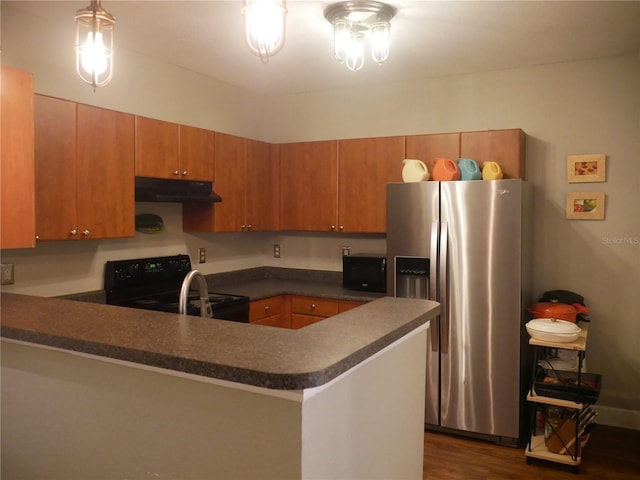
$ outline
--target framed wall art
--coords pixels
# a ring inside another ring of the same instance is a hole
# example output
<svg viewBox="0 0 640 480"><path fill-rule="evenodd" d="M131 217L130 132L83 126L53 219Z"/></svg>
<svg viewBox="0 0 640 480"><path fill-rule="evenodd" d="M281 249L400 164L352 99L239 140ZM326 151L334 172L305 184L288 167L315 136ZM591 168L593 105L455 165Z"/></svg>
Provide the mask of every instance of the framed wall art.
<svg viewBox="0 0 640 480"><path fill-rule="evenodd" d="M566 200L566 218L580 220L603 220L605 217L605 192L568 192Z"/></svg>
<svg viewBox="0 0 640 480"><path fill-rule="evenodd" d="M591 154L589 155L569 155L567 158L567 177L568 183L606 182L606 154Z"/></svg>

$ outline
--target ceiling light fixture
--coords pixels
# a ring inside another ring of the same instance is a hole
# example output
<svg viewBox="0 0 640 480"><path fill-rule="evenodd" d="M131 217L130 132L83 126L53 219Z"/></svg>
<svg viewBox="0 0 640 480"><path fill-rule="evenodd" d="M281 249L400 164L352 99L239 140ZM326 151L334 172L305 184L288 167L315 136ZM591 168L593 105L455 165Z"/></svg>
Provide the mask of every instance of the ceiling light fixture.
<svg viewBox="0 0 640 480"><path fill-rule="evenodd" d="M105 86L113 77L113 35L115 23L115 17L102 8L100 0L91 0L90 5L83 9L78 10L75 15L76 27L76 70L81 79L95 88Z"/></svg>
<svg viewBox="0 0 640 480"><path fill-rule="evenodd" d="M268 63L269 57L276 54L283 46L285 41L286 27L286 16L287 10L285 4L285 0L245 0L245 6L242 12L245 17L245 23L246 41L252 52L257 55L263 63Z"/></svg>
<svg viewBox="0 0 640 480"><path fill-rule="evenodd" d="M330 5L324 10L324 16L333 26L334 32L333 41L335 58L346 65L351 71L360 70L364 65L365 35L370 32L371 56L376 63L381 64L388 58L390 49L390 22L397 12L396 7L377 1L355 1L345 1Z"/></svg>

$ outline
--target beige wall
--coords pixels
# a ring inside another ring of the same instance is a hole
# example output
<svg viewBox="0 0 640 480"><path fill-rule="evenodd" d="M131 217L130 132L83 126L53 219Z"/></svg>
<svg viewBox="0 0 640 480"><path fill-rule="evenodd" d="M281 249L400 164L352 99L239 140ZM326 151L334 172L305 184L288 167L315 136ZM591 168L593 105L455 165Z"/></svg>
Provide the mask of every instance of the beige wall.
<svg viewBox="0 0 640 480"><path fill-rule="evenodd" d="M640 308L640 217L635 210L640 189L640 62L635 55L400 83L284 96L260 97L129 52L121 52L120 74L111 87L94 92L76 79L71 65L54 65L24 37L46 26L2 8L2 62L34 71L39 92L136 113L276 142L522 127L527 134L527 180L533 184L535 195L534 232L534 293L561 288L581 293L592 310L588 358L588 369L605 375L600 403L610 422L640 428L640 361L637 352L640 336L636 315ZM53 295L100 288L104 260L184 251L193 257L199 246L207 246L210 261L198 268L207 273L264 264L290 267L341 270L341 245L351 245L354 251L384 252L384 237L285 234L281 233L190 235L180 233L180 212L174 207L139 203L138 208L163 214L169 231L163 236L138 235L132 240L40 244L35 250L3 251L3 261L15 262L16 284L6 290L34 292ZM605 221L568 221L563 217L566 193L575 191L604 191L608 197ZM606 153L608 165L607 183L568 184L566 180L566 155L584 153ZM271 244L282 244L282 259L271 258ZM260 112L268 112L268 123Z"/></svg>

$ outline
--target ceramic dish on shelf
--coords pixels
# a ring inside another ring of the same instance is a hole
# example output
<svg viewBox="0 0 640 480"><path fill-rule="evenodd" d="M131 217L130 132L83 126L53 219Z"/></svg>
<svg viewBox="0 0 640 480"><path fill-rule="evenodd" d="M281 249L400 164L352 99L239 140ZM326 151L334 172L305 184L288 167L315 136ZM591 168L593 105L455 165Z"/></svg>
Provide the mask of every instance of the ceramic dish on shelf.
<svg viewBox="0 0 640 480"><path fill-rule="evenodd" d="M543 341L564 343L573 342L579 337L581 330L576 324L571 322L554 318L537 318L530 321L525 325L528 333L532 338Z"/></svg>

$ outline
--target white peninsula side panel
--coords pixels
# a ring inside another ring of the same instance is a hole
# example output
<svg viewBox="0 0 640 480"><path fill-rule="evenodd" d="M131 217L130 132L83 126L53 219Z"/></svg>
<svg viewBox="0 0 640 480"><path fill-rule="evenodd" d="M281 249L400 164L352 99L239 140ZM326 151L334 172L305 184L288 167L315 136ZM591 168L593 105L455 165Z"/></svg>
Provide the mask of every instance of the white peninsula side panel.
<svg viewBox="0 0 640 480"><path fill-rule="evenodd" d="M18 478L113 479L181 478L286 479L369 478L422 479L423 443L424 377L427 324L423 325L321 387L299 391L272 390L191 375L2 339L2 444L1 478L9 480Z"/></svg>

